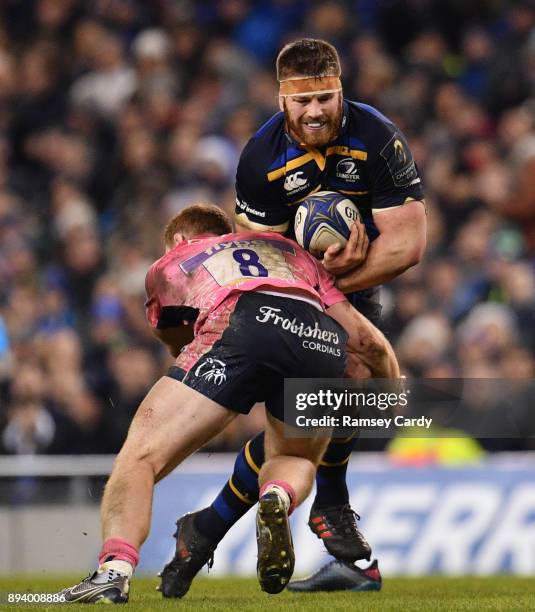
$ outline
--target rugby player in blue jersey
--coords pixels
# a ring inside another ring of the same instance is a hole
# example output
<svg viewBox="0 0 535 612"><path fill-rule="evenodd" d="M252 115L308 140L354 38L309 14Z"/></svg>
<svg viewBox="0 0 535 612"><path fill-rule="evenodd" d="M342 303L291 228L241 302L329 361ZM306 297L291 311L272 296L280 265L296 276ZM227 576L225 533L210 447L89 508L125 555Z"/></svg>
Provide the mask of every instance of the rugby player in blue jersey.
<svg viewBox="0 0 535 612"><path fill-rule="evenodd" d="M426 239L426 220L421 179L404 135L393 123L372 106L343 99L340 62L335 48L326 41L302 38L285 46L277 58L280 112L263 125L247 144L240 158L236 182L236 222L238 230L271 230L292 236L294 216L299 202L313 193L324 190L341 191L357 204L363 220L353 226L350 240L346 246L332 245L324 255L324 267L337 277L337 285L359 311L375 324L379 323L381 307L377 299L379 285L394 278L419 262L424 252ZM371 548L357 527L357 515L350 507L346 479L347 465L356 440L352 438L330 441L316 476L317 493L310 513L309 526L336 559L308 579L290 585L290 589L302 591L370 588L369 580L377 580L378 572L373 565L367 575L353 565L356 560L371 558ZM189 567L182 567L182 580L190 582L228 530L258 499L257 476L264 458L262 433L247 443L238 456L233 474L211 506L178 520L177 544L188 550L195 548Z"/></svg>

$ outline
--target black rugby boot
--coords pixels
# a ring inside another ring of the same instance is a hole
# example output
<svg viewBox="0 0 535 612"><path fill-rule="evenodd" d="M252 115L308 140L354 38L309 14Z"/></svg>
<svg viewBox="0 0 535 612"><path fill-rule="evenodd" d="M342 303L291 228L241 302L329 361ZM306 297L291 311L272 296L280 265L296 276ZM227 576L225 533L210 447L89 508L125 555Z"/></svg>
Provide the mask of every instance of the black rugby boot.
<svg viewBox="0 0 535 612"><path fill-rule="evenodd" d="M338 560L352 562L363 559L370 560L371 556L371 548L357 526L357 522L360 518L351 508L348 503L344 505L327 508L316 508L312 505L308 524L313 533L322 540L328 552Z"/></svg>
<svg viewBox="0 0 535 612"><path fill-rule="evenodd" d="M187 513L176 522L177 528L173 536L177 539L176 552L172 561L167 564L159 575L161 579L161 584L158 588L166 598L181 598L187 593L195 576L206 563L210 569L213 564L213 557L217 544L198 532L193 524L196 513Z"/></svg>

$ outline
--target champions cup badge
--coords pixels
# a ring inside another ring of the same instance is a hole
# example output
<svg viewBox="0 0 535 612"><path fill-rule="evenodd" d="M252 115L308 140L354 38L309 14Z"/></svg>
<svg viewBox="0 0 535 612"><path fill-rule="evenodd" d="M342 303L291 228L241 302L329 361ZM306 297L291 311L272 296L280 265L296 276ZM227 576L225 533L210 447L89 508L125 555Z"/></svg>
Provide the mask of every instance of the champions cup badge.
<svg viewBox="0 0 535 612"><path fill-rule="evenodd" d="M217 385L219 385L226 381L226 374L225 372L226 364L220 360L209 357L195 369L195 376L202 378L208 382L212 382Z"/></svg>

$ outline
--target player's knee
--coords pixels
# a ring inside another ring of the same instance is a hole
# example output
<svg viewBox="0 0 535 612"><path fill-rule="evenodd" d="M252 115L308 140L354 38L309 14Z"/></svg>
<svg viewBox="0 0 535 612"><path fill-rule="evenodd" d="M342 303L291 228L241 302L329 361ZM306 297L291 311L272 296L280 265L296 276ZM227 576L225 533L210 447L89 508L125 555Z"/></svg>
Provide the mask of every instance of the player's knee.
<svg viewBox="0 0 535 612"><path fill-rule="evenodd" d="M121 471L126 472L131 470L135 471L150 470L155 477L163 467L162 462L158 457L157 453L152 445L140 444L142 445L125 445L116 458L113 467L113 471Z"/></svg>

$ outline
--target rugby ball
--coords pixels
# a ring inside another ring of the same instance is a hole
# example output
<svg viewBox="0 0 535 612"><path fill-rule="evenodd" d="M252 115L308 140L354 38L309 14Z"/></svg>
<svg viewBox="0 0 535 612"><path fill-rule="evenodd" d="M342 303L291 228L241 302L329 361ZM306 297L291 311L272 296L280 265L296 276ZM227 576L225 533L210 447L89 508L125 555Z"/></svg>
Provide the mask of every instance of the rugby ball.
<svg viewBox="0 0 535 612"><path fill-rule="evenodd" d="M294 222L295 237L299 245L316 257L321 258L326 249L331 245L337 242L344 246L349 238L352 222L358 219L362 220L356 205L344 195L336 192L324 191L312 194L302 201L297 210Z"/></svg>

